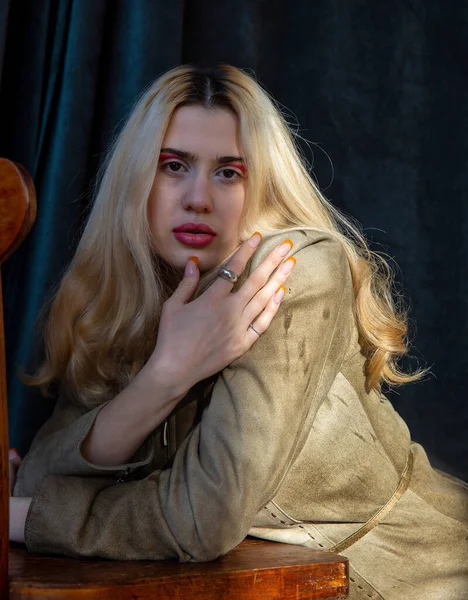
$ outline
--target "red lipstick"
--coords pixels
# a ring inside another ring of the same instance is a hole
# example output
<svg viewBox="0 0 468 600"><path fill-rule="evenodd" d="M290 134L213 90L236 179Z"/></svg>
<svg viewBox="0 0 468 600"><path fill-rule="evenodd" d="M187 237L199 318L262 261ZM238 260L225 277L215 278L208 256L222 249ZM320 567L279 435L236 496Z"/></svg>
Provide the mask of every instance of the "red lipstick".
<svg viewBox="0 0 468 600"><path fill-rule="evenodd" d="M178 241L186 245L193 246L205 246L212 242L216 236L216 234L211 227L204 223L188 222L173 229L174 235Z"/></svg>
<svg viewBox="0 0 468 600"><path fill-rule="evenodd" d="M174 236L175 236L177 240L185 245L192 246L206 246L214 240L215 236L207 234L194 234L182 232L174 232Z"/></svg>
<svg viewBox="0 0 468 600"><path fill-rule="evenodd" d="M203 233L207 233L212 235L216 235L215 231L211 227L204 223L200 222L187 222L178 226L173 229L174 232L185 231L193 233L199 231Z"/></svg>

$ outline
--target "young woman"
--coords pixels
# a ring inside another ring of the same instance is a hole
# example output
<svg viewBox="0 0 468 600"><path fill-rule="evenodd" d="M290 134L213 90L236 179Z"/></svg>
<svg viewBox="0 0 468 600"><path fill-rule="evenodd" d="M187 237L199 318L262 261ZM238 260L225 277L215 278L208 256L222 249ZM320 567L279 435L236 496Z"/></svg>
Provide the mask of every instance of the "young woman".
<svg viewBox="0 0 468 600"><path fill-rule="evenodd" d="M398 385L419 379L424 373L404 374L395 361L406 353L407 315L393 303L388 263L368 248L360 232L321 195L302 162L287 125L271 99L253 79L232 66L221 65L215 70L183 65L164 74L140 98L105 162L93 209L74 258L53 301L45 331L46 360L35 375L24 380L46 391L51 383L60 382L60 394L53 414L38 432L19 470L11 501L11 539L25 542L29 551L122 559L168 559L205 562L229 551L247 535L340 552L350 559L351 599L459 600L468 597L467 485L432 469L422 446L412 442L407 427L380 390L382 382Z"/></svg>

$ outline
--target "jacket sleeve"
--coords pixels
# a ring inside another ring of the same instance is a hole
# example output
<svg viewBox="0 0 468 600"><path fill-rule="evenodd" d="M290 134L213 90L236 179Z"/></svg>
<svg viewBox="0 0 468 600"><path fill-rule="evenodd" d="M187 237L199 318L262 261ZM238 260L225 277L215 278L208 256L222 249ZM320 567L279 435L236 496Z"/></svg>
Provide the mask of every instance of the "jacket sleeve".
<svg viewBox="0 0 468 600"><path fill-rule="evenodd" d="M127 475L152 461L154 450L150 435L137 450L129 463L112 466L104 466L96 465L86 460L81 453L81 445L92 427L99 412L108 402L104 403L93 409L80 405L71 402L62 389L51 416L42 426L36 434L28 452L25 456L18 470L13 495L23 497L32 497L38 486L47 475L70 475L88 477L110 475L121 476L125 471Z"/></svg>
<svg viewBox="0 0 468 600"><path fill-rule="evenodd" d="M144 479L117 484L104 479L51 475L46 477L34 495L26 520L25 541L29 551L80 556L97 556L115 559L158 559L177 558L182 561L206 561L228 552L244 538L259 511L275 494L306 437L303 425L310 410L316 411L338 372L350 341L353 324L352 285L348 261L342 245L328 236L299 233L291 253L296 255L297 263L286 284L288 291L270 326L245 354L223 370L216 381L210 402L198 426L192 430L175 453L171 469L153 472ZM265 240L250 263L251 271L284 238L278 235Z"/></svg>

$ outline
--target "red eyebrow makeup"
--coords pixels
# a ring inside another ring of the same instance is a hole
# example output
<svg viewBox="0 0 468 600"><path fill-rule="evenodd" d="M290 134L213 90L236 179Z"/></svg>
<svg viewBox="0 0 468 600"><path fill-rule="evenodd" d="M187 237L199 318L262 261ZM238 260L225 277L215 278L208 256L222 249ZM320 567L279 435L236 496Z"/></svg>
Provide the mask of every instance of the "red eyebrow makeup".
<svg viewBox="0 0 468 600"><path fill-rule="evenodd" d="M180 158L180 157L174 154L171 154L161 153L159 157L159 161L163 161L168 159L171 158Z"/></svg>
<svg viewBox="0 0 468 600"><path fill-rule="evenodd" d="M244 174L247 173L247 168L245 164L241 163L232 163L223 166L229 167L230 166L237 168L243 172Z"/></svg>

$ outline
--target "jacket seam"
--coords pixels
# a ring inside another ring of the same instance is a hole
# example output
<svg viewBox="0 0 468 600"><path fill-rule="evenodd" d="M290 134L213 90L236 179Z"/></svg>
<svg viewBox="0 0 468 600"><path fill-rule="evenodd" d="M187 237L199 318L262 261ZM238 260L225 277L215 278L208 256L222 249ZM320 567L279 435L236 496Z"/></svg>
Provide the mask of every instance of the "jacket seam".
<svg viewBox="0 0 468 600"><path fill-rule="evenodd" d="M298 520L292 517L283 509L273 500L271 502L278 510L278 511L282 512L284 516L294 522L294 524L302 524L305 522L302 520ZM271 512L272 516L276 517L277 516L272 513Z"/></svg>
<svg viewBox="0 0 468 600"><path fill-rule="evenodd" d="M305 521L299 521L291 516L279 506L276 502L272 500L271 503L277 508L279 512L281 512L289 519L294 522L289 526L296 526L302 530L316 543L322 548L326 549L324 545L320 544L304 526L305 525L310 524ZM329 542L330 546L335 543L327 537L324 533L320 532L320 535ZM287 524L283 521L276 515L270 511L271 516L272 516L280 521L282 524ZM314 523L310 523L312 525Z"/></svg>
<svg viewBox="0 0 468 600"><path fill-rule="evenodd" d="M355 566L351 564L351 562L350 561L349 565L353 570L377 595L378 598L374 599L375 600L385 600L384 596L365 578L356 568ZM349 578L352 583L355 583L358 588L360 587L358 583L351 576L351 574L349 574Z"/></svg>

